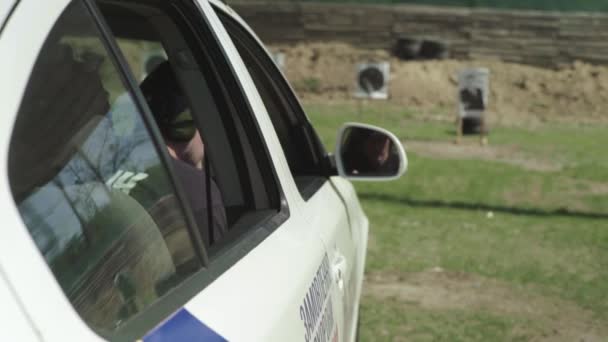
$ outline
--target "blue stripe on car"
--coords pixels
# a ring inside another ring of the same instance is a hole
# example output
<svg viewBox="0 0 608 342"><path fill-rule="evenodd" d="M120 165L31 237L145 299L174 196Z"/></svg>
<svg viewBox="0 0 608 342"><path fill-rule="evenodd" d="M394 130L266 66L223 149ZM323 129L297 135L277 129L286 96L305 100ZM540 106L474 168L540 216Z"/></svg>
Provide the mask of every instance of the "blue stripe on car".
<svg viewBox="0 0 608 342"><path fill-rule="evenodd" d="M143 338L144 342L178 342L221 341L228 341L221 336L196 318L185 309L181 309L169 319L149 333Z"/></svg>

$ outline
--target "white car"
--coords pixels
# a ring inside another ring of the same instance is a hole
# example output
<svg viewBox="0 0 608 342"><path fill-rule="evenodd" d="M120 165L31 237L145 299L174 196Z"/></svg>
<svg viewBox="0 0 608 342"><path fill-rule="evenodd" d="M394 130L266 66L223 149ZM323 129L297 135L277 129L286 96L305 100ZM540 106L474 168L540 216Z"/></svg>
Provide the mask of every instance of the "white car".
<svg viewBox="0 0 608 342"><path fill-rule="evenodd" d="M369 225L349 180L391 180L403 175L408 163L401 143L387 131L362 124L347 124L338 134L336 153L327 154L288 83L252 31L224 3L203 0L2 0L0 7L0 95L4 118L0 126L2 170L0 200L4 230L0 243L0 341L351 341L355 339ZM191 186L178 176L177 158L150 100L139 87L158 66L144 67L141 56L151 52L166 56L181 90L167 88L161 100L186 103L190 126L203 137L205 162L190 166L201 182Z"/></svg>

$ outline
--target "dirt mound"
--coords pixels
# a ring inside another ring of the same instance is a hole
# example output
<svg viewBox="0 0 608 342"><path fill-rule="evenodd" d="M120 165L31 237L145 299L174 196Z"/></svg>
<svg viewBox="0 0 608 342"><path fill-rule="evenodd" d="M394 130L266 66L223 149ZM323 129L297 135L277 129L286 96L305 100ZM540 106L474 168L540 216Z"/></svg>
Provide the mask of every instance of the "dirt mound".
<svg viewBox="0 0 608 342"><path fill-rule="evenodd" d="M491 122L502 124L512 124L551 121L566 121L589 122L608 121L604 108L608 108L608 67L591 65L580 62L555 70L491 60L458 61L454 60L432 61L401 61L390 56L388 52L381 50L362 50L343 43L305 43L291 46L272 46L271 50L284 52L286 56L285 72L303 100L324 101L350 101L355 87L355 71L357 63L373 61L391 61L390 102L408 107L423 113L440 113L446 119L452 120L456 109L456 88L458 71L467 67L486 67L490 69L490 80L489 117Z"/></svg>

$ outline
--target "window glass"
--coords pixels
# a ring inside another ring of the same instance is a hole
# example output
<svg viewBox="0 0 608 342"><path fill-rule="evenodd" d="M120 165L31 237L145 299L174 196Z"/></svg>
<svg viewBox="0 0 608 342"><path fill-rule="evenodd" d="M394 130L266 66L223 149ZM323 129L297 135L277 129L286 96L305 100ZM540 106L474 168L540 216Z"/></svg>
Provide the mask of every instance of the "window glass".
<svg viewBox="0 0 608 342"><path fill-rule="evenodd" d="M282 148L297 186L304 198L309 198L325 180L322 164L324 160L324 152L319 140L298 104L297 100L265 51L250 34L237 23L220 12L219 14L234 42L250 74L263 101L279 139Z"/></svg>
<svg viewBox="0 0 608 342"><path fill-rule="evenodd" d="M207 234L213 245L235 236L236 227L249 228L260 222L260 212L276 213L279 207L278 190L269 161L254 123L245 106L239 106L238 89L230 89L232 78L224 71L219 71L225 58L203 30L201 25L188 25L193 22L200 22L197 9L187 2L173 3L169 2L147 3L132 1L111 2L99 1L100 10L136 80L169 149L178 145L172 129L171 117L181 111L188 111L188 120L199 134L204 149L204 161L198 163L173 155L177 161L172 161L179 182L183 184L199 226L210 226L215 227ZM193 186L191 181L203 174L205 187ZM223 216L226 223L218 223ZM179 161L186 161L189 165L185 165ZM202 173L190 167L201 169Z"/></svg>
<svg viewBox="0 0 608 342"><path fill-rule="evenodd" d="M116 41L124 55L132 73L137 81L143 81L149 73L153 71L159 64L168 59L167 54L160 41L154 40L133 39L117 38Z"/></svg>
<svg viewBox="0 0 608 342"><path fill-rule="evenodd" d="M103 44L95 25L83 4L75 0L61 15L43 47L31 75L14 128L9 154L9 176L12 193L24 222L63 290L77 311L89 325L97 330L110 333L123 325L200 268L199 259L192 244L186 221L159 153L129 93Z"/></svg>

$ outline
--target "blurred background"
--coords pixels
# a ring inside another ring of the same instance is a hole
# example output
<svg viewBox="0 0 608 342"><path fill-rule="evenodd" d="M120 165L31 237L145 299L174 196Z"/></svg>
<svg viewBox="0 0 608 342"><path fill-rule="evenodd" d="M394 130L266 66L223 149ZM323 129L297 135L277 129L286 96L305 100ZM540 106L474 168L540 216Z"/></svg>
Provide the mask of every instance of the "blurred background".
<svg viewBox="0 0 608 342"><path fill-rule="evenodd" d="M601 0L510 0L442 0L313 2L309 1L240 2L230 0L229 4L248 22L268 46L295 89L328 150L333 150L336 131L344 121L366 122L390 129L403 141L410 160L409 172L397 182L355 184L371 223L370 240L361 313L360 339L366 341L608 341L608 162L605 151L608 139L608 2ZM489 70L482 118L473 118L456 145L459 113L459 72L469 68ZM356 96L367 83L358 79L366 67L376 67L382 76L372 77L372 90L384 96ZM483 145L478 132L487 132L487 143Z"/></svg>

